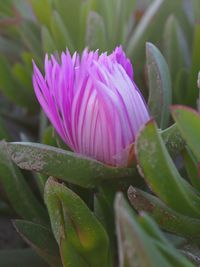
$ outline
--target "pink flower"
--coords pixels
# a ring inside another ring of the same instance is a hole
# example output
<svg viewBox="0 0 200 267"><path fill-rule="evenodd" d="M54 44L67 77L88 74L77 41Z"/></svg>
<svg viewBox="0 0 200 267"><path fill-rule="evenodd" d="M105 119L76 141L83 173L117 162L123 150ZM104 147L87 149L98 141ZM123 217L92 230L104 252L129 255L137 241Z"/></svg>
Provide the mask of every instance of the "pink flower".
<svg viewBox="0 0 200 267"><path fill-rule="evenodd" d="M62 53L60 61L52 55L50 61L47 54L45 60L45 75L43 76L34 63L33 84L35 93L40 104L53 126L64 141L73 151L85 155L113 166L126 166L128 162L131 147L140 128L149 120L149 116L146 105L133 79L133 70L130 60L126 56L121 47L117 47L112 54L108 56L106 52L99 56L98 51L89 52L86 48L81 55L75 53L72 57L68 51Z"/></svg>

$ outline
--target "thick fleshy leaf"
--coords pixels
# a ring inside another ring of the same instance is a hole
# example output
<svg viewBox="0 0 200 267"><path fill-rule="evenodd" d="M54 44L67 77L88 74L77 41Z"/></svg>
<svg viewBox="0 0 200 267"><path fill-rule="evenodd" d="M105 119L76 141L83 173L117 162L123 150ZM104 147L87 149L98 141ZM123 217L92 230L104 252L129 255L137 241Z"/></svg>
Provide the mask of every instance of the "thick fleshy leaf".
<svg viewBox="0 0 200 267"><path fill-rule="evenodd" d="M88 264L85 260L76 250L70 242L66 239L65 239L61 241L60 248L60 252L62 260L63 266L64 267L69 267L67 266L74 267L80 266L83 267L88 267L92 266Z"/></svg>
<svg viewBox="0 0 200 267"><path fill-rule="evenodd" d="M180 69L176 77L175 83L173 88L173 92L174 96L173 98L177 104L181 103L183 104L187 104L188 98L187 100L188 88L189 70L190 69L181 68L183 69ZM184 91L184 95L183 93Z"/></svg>
<svg viewBox="0 0 200 267"><path fill-rule="evenodd" d="M151 43L147 43L146 47L147 65L148 74L149 88L149 97L148 104L151 115L155 118L158 124L162 129L167 127L169 119L169 106L171 103L171 80L168 67L166 62L164 58L158 49Z"/></svg>
<svg viewBox="0 0 200 267"><path fill-rule="evenodd" d="M193 106L196 107L197 100L199 92L198 93L197 86L197 81L198 73L200 69L200 52L199 48L200 38L200 24L198 23L195 28L194 35L193 45L192 56L192 65L189 79L188 88L188 97L187 95L188 100L188 104Z"/></svg>
<svg viewBox="0 0 200 267"><path fill-rule="evenodd" d="M177 105L171 107L172 115L180 131L182 136L196 157L199 162L200 160L200 144L199 140L200 134L200 114L196 111L188 107Z"/></svg>
<svg viewBox="0 0 200 267"><path fill-rule="evenodd" d="M139 166L140 172L155 194L169 206L182 214L194 217L200 217L199 207L200 203L200 197L198 193L192 188L190 184L185 181L180 175L168 153L163 141L160 136L157 128L155 122L151 119L141 131L136 141L135 147L136 149L136 155Z"/></svg>
<svg viewBox="0 0 200 267"><path fill-rule="evenodd" d="M99 184L103 181L107 179L115 179L119 178L130 177L134 174L135 170L132 168L120 168L110 167L92 159L74 153L50 146L33 143L24 143L7 143L7 147L9 154L12 159L20 168L33 171L52 176L59 178L71 183L79 185L85 187L93 187Z"/></svg>
<svg viewBox="0 0 200 267"><path fill-rule="evenodd" d="M48 27L50 26L50 22L52 14L52 10L51 1L49 0L42 0L44 1L36 0L31 0L32 7L35 14L40 23L46 25Z"/></svg>
<svg viewBox="0 0 200 267"><path fill-rule="evenodd" d="M81 35L80 28L82 27L80 18L81 18L80 14L82 6L84 1L78 0L64 0L66 1L60 0L54 0L52 1L55 6L57 10L60 15L60 19L62 19L63 23L65 26L70 35L72 42L78 49L79 47L79 42L81 42Z"/></svg>
<svg viewBox="0 0 200 267"><path fill-rule="evenodd" d="M160 242L165 244L165 245L169 247L170 245L169 241L166 239L163 233L164 232L161 232L156 224L156 222L147 214L145 209L143 210L135 209L139 212L138 221L142 227L146 232L149 235L154 239ZM134 189L131 185L128 191L128 196L131 203L134 208L134 205L132 204L133 200L132 198L135 196L134 194L130 194L130 188L131 189L135 190ZM132 190L131 192L132 193Z"/></svg>
<svg viewBox="0 0 200 267"><path fill-rule="evenodd" d="M120 267L126 266L127 267L136 267L134 266L143 267L152 267L157 266L170 267L169 263L161 256L158 250L156 250L152 242L140 226L136 220L133 213L128 208L126 203L121 194L118 194L116 198L115 205L117 232L118 241L119 257Z"/></svg>
<svg viewBox="0 0 200 267"><path fill-rule="evenodd" d="M197 85L200 90L200 72L199 70L198 76Z"/></svg>
<svg viewBox="0 0 200 267"><path fill-rule="evenodd" d="M39 255L40 256L53 267L57 267L61 266L60 256L59 253L58 246L51 231L47 228L38 224L33 223L28 221L20 220L16 220L15 219L14 224L15 227L22 237Z"/></svg>
<svg viewBox="0 0 200 267"><path fill-rule="evenodd" d="M55 131L52 126L48 126L44 131L44 133L42 137L42 143L48 145L56 147L57 145L55 135L56 135Z"/></svg>
<svg viewBox="0 0 200 267"><path fill-rule="evenodd" d="M109 253L111 255L109 264L107 265L112 267L115 261L116 253L116 245L115 247L116 237L115 227L114 216L113 205L113 201L111 201L109 202L105 195L102 193L100 193L95 195L94 204L94 212L95 214L106 230L109 237L110 242Z"/></svg>
<svg viewBox="0 0 200 267"><path fill-rule="evenodd" d="M171 15L168 19L165 26L164 33L163 43L164 47L163 52L164 50L164 55L166 59L169 66L170 71L173 83L174 82L175 82L178 72L182 69L190 66L190 55L188 45L183 31L180 26L178 21L174 15Z"/></svg>
<svg viewBox="0 0 200 267"><path fill-rule="evenodd" d="M144 51L145 47L145 43L149 40L152 42L158 39L159 37L158 33L162 31L163 26L166 19L171 12L180 10L180 8L182 4L182 0L180 1L176 1L168 0L170 1L160 0L156 0L151 3L138 24L129 41L127 47L127 51L128 55L133 56L134 60L138 61L140 56L141 58L141 52Z"/></svg>
<svg viewBox="0 0 200 267"><path fill-rule="evenodd" d="M85 263L92 267L94 266L99 267L106 266L108 260L108 256L109 246L108 237L103 227L94 215L89 209L79 196L69 189L63 185L58 183L51 178L46 182L45 193L45 201L48 208L49 213L51 221L53 232L58 244L61 244L62 253L61 254L66 263L67 261L65 258L66 254L63 255L63 246L69 246L71 251L73 249L75 254L79 254L81 258L85 259Z"/></svg>
<svg viewBox="0 0 200 267"><path fill-rule="evenodd" d="M8 38L4 38L3 36L0 36L0 54L2 54L7 55L5 56L9 58L18 57L21 52L21 48L18 43L13 40L9 40ZM1 10L1 6L0 8Z"/></svg>
<svg viewBox="0 0 200 267"><path fill-rule="evenodd" d="M0 259L1 267L37 267L49 267L49 265L44 262L32 249L13 249L11 250L0 250Z"/></svg>
<svg viewBox="0 0 200 267"><path fill-rule="evenodd" d="M185 146L185 142L181 135L179 130L176 124L173 124L173 125L166 129L162 131L161 132L161 136L170 154L170 155L174 156L178 154L183 150Z"/></svg>
<svg viewBox="0 0 200 267"><path fill-rule="evenodd" d="M200 15L198 11L199 11L200 7L200 2L198 0L194 0L193 3L194 8L195 22L198 22L200 18Z"/></svg>
<svg viewBox="0 0 200 267"><path fill-rule="evenodd" d="M188 177L191 183L196 189L200 191L200 182L198 170L198 163L196 159L188 147L186 147L182 153L183 158L184 162L184 165L188 175Z"/></svg>
<svg viewBox="0 0 200 267"><path fill-rule="evenodd" d="M12 8L12 2L13 1L9 0L5 2L0 2L0 14L2 19L4 16L8 16L12 15L11 6Z"/></svg>
<svg viewBox="0 0 200 267"><path fill-rule="evenodd" d="M37 60L41 62L42 53L41 49L40 38L40 30L38 26L34 22L30 20L27 20L22 23L21 23L19 28L17 28L18 31L23 41L23 42L30 51L35 55L34 60L35 58L35 61L37 56Z"/></svg>
<svg viewBox="0 0 200 267"><path fill-rule="evenodd" d="M24 178L22 174L18 168L12 163L7 153L7 145L3 140L0 144L0 181L3 188L6 194L11 205L14 209L22 218L36 222L46 224L48 219L47 220L47 215L45 210L34 195Z"/></svg>
<svg viewBox="0 0 200 267"><path fill-rule="evenodd" d="M13 77L17 80L24 89L25 93L28 95L32 102L32 104L36 107L32 107L33 111L37 106L36 100L34 97L34 92L32 88L32 62L33 54L29 52L24 52L21 54L21 58L22 62L18 62L13 65L12 68L12 73Z"/></svg>
<svg viewBox="0 0 200 267"><path fill-rule="evenodd" d="M115 43L117 44L121 43L122 44L126 42L125 33L125 29L127 25L131 15L134 13L134 9L137 1L133 0L126 0L124 3L124 0L119 0L115 1L115 10L113 11L115 14L115 34L114 39L115 37Z"/></svg>
<svg viewBox="0 0 200 267"><path fill-rule="evenodd" d="M80 15L80 25L82 25L78 27L80 27L79 45L79 50L85 49L83 48L87 45L85 45L85 38L87 29L87 22L89 14L94 11L95 12L97 12L98 1L96 0L86 0L88 1L83 1L81 2ZM98 47L95 48L98 49ZM99 12L98 13L100 16ZM104 21L103 22L104 24Z"/></svg>
<svg viewBox="0 0 200 267"><path fill-rule="evenodd" d="M106 38L106 34L105 25L103 20L101 16L97 13L93 11L89 13L87 20L86 39L86 46L87 46L91 49L100 49L100 51L103 51L106 47L106 42L107 42Z"/></svg>
<svg viewBox="0 0 200 267"><path fill-rule="evenodd" d="M61 51L65 50L67 46L67 48L71 51L74 51L73 43L71 39L70 35L60 15L57 11L54 11L51 18L51 28L52 34L54 38L57 48Z"/></svg>
<svg viewBox="0 0 200 267"><path fill-rule="evenodd" d="M152 216L155 221L159 224L161 228L165 230L181 236L191 240L191 242L198 243L200 242L200 220L191 218L187 216L184 216L168 207L160 200L156 197L147 193L136 188L130 187L128 191L128 197L132 206L139 212L145 211Z"/></svg>
<svg viewBox="0 0 200 267"><path fill-rule="evenodd" d="M8 61L5 57L1 55L0 58L0 71L1 75L0 82L0 89L3 94L10 100L15 103L23 107L31 109L34 109L34 107L31 107L33 102L31 96L24 88L20 87L20 83L13 77L11 67ZM18 88L18 92L16 95L16 86Z"/></svg>
<svg viewBox="0 0 200 267"><path fill-rule="evenodd" d="M176 251L174 247L171 246L171 247L163 245L163 244L158 242L157 245L157 247L166 259L168 259L168 261L170 264L170 266L183 267L194 267L197 265L194 265L184 256L179 253L181 252Z"/></svg>
<svg viewBox="0 0 200 267"><path fill-rule="evenodd" d="M115 33L113 29L115 28L115 11L114 13L116 1L112 0L109 1L105 0L101 0L103 1L99 1L99 11L102 16L104 19L106 27L107 34L109 41L109 48L112 49L114 45L114 37Z"/></svg>
<svg viewBox="0 0 200 267"><path fill-rule="evenodd" d="M114 222L113 220L114 216L111 203L110 204L107 198L102 194L98 193L100 194L96 194L94 201L94 212L97 217L102 224L106 229L109 235L113 238L114 234L114 228L113 230Z"/></svg>
<svg viewBox="0 0 200 267"><path fill-rule="evenodd" d="M166 238L163 234L159 229L155 222L145 213L142 212L141 216L138 219L138 220L143 228L153 239L158 239L156 240L155 241L155 245L157 248L159 250L172 266L181 267L185 266L186 267L194 267L186 258L177 251L175 249L172 245Z"/></svg>
<svg viewBox="0 0 200 267"><path fill-rule="evenodd" d="M52 36L51 35L48 28L46 26L42 26L41 33L42 41L42 45L44 52L48 53L52 53L55 52L56 48L56 46Z"/></svg>

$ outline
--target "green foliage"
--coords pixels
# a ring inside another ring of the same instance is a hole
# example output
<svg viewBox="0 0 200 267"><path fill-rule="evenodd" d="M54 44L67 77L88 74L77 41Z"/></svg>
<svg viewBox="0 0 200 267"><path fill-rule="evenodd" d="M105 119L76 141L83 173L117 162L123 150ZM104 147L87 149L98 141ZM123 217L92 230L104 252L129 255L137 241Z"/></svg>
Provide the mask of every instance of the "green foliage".
<svg viewBox="0 0 200 267"><path fill-rule="evenodd" d="M186 267L193 266L191 263L178 253L175 252L173 247L159 230L155 223L145 213L141 213L141 215L137 218L133 211L132 212L123 198L119 193L116 198L115 204L116 216L117 231L118 237L118 244L120 251L120 266L132 267L141 266L139 267L170 266L181 266L179 267L188 266Z"/></svg>
<svg viewBox="0 0 200 267"><path fill-rule="evenodd" d="M63 265L66 266L70 265L75 266L82 263L86 266L97 266L95 267L107 266L108 260L108 238L104 229L92 213L84 203L73 191L51 179L49 179L46 184L45 191L45 202L48 208L53 232L56 239L60 247Z"/></svg>
<svg viewBox="0 0 200 267"><path fill-rule="evenodd" d="M182 179L177 170L174 164L167 151L155 125L154 121L150 121L146 126L140 133L136 142L136 154L137 160L140 166L140 171L153 191L157 195L168 205L183 214L198 218L200 215L199 209L198 209L200 202L200 198L191 187L189 183Z"/></svg>
<svg viewBox="0 0 200 267"><path fill-rule="evenodd" d="M130 187L128 191L128 197L131 203L136 210L140 212L143 211L148 212L160 225L165 230L183 237L190 240L190 242L199 243L200 241L199 234L200 230L199 225L200 227L200 220L198 219L190 218L189 216L185 216L181 214L170 208L158 198L152 195L140 190L136 188Z"/></svg>
<svg viewBox="0 0 200 267"><path fill-rule="evenodd" d="M198 112L189 108L181 106L174 106L171 108L173 117L176 122L181 134L186 141L188 145L189 146L199 162L200 158L200 145L199 141L200 129L200 116Z"/></svg>
<svg viewBox="0 0 200 267"><path fill-rule="evenodd" d="M0 140L7 140L0 143L0 220L5 217L13 218L16 230L31 249L20 248L0 251L0 267L32 266L45 267L78 267L156 267L192 267L200 264L200 182L199 178L200 144L200 117L199 112L183 105L196 108L199 92L197 85L197 77L200 70L200 52L199 0L184 1L164 0L137 1L133 0L7 0L0 0ZM124 168L111 167L73 152L62 142L48 122L44 114L39 111L32 85L32 58L42 68L45 53L59 54L67 48L72 52L81 52L86 46L90 49L110 52L120 43L134 64L134 78L148 100L149 110L153 118L141 130L134 145L134 155L136 160L130 167ZM14 139L18 141L23 135L28 142L10 142ZM124 200L127 195L132 207ZM169 105L178 104L171 107L171 118ZM176 123L172 125L172 117Z"/></svg>
<svg viewBox="0 0 200 267"><path fill-rule="evenodd" d="M180 70L186 68L190 66L190 57L188 45L183 31L180 26L178 21L174 15L173 15L168 18L168 19L165 26L164 33L163 41L164 49L164 54L166 58L169 65L169 68L171 72L172 80L176 80L177 75Z"/></svg>
<svg viewBox="0 0 200 267"><path fill-rule="evenodd" d="M131 177L135 171L130 168L118 168L110 167L99 162L77 154L57 148L39 144L29 143L25 143L21 142L19 143L11 143L7 144L8 153L12 159L17 165L23 169L30 170L42 173L50 176L54 176L62 179L68 182L79 185L85 187L93 187L103 181L109 179L114 179L127 177Z"/></svg>
<svg viewBox="0 0 200 267"><path fill-rule="evenodd" d="M36 222L39 222L45 224L47 223L47 215L44 209L35 196L24 178L21 172L9 159L7 152L6 144L3 140L0 144L0 182L3 187L11 205L14 209L22 218Z"/></svg>
<svg viewBox="0 0 200 267"><path fill-rule="evenodd" d="M57 267L62 266L60 260L58 247L52 233L51 233L50 229L47 228L41 225L33 223L28 221L20 220L16 220L15 219L14 224L15 227L22 237L43 259L51 265Z"/></svg>
<svg viewBox="0 0 200 267"><path fill-rule="evenodd" d="M106 35L105 28L105 24L102 18L98 13L94 12L90 12L88 16L87 22L86 39L86 43L90 49L96 49L96 47L99 47L100 50L103 51L106 49L107 45Z"/></svg>
<svg viewBox="0 0 200 267"><path fill-rule="evenodd" d="M169 120L169 112L168 108L171 103L171 80L168 67L163 57L159 51L153 44L147 43L146 48L147 65L149 85L149 95L148 104L151 115L155 118L158 124L162 129L167 127Z"/></svg>
<svg viewBox="0 0 200 267"><path fill-rule="evenodd" d="M29 249L14 249L12 250L1 250L0 253L0 262L2 267L28 267L26 266L32 267L36 267L34 266L41 267L48 267L48 265L39 257L37 255L33 250Z"/></svg>

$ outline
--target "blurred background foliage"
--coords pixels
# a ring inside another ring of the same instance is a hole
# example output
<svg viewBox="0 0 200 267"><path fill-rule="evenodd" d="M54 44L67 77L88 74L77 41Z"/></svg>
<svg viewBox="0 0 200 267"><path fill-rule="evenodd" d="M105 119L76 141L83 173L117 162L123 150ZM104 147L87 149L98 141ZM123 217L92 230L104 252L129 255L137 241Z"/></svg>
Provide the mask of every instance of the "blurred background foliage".
<svg viewBox="0 0 200 267"><path fill-rule="evenodd" d="M197 85L197 78L200 67L200 0L194 0L68 0L0 0L0 139L3 140L0 145L0 243L0 267L47 266L102 267L118 266L122 267L171 266L200 266L200 191L199 172L200 150L199 142L200 130L200 115L190 108L174 105L170 112L169 108L170 104L181 104L197 109L199 92ZM135 146L138 168L115 169L83 158L79 159L67 149L52 128L37 104L32 85L32 58L42 67L45 53L58 54L67 48L72 52L77 51L81 52L85 47L111 52L117 45L121 45L133 62L135 79L148 102L149 109L156 122L150 121L137 138ZM26 243L17 236L9 223L11 218L15 220L13 224ZM65 182L61 183L51 177L47 182L48 176L53 176ZM125 195L119 194L115 197L116 191L122 191ZM22 143L6 143L10 141L22 141ZM45 144L36 146L31 141ZM116 248L118 242L118 260ZM41 162L46 162L42 167Z"/></svg>

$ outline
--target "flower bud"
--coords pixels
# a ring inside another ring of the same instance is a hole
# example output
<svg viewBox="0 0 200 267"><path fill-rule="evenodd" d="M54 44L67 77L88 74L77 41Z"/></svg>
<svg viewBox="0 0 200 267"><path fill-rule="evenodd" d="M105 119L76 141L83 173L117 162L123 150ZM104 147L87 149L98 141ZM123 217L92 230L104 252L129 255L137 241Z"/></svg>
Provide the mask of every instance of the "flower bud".
<svg viewBox="0 0 200 267"><path fill-rule="evenodd" d="M133 79L133 71L131 63L126 57L121 47L117 47L111 55L104 53L99 55L98 51L89 52L86 48L81 55L75 53L72 57L68 51L62 53L59 62L52 54L50 60L46 54L45 63L45 74L44 77L34 63L33 84L35 93L40 104L53 126L64 141L73 151L113 166L125 166L128 164L131 147L139 130L149 119L149 114L145 103Z"/></svg>

